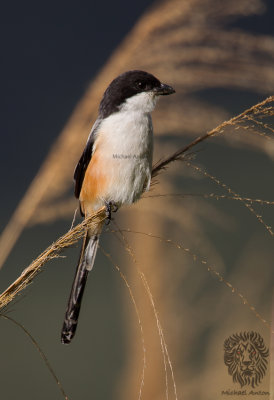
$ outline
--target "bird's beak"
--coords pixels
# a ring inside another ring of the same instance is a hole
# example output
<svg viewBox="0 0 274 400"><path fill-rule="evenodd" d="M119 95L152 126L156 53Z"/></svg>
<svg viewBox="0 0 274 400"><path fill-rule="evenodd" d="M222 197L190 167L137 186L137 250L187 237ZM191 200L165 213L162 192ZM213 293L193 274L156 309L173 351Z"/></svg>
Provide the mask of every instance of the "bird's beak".
<svg viewBox="0 0 274 400"><path fill-rule="evenodd" d="M161 86L156 88L155 89L155 93L158 95L169 95L175 93L175 90L170 86L166 84L161 83Z"/></svg>

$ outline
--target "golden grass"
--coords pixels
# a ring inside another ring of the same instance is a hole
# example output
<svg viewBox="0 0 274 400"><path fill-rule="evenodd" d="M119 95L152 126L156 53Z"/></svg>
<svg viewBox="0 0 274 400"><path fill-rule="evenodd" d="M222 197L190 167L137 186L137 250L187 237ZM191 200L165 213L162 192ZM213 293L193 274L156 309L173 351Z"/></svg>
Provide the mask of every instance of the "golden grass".
<svg viewBox="0 0 274 400"><path fill-rule="evenodd" d="M41 270L44 264L53 259L58 257L62 250L75 244L83 237L88 229L94 230L99 223L105 219L105 209L103 208L95 214L83 220L84 221L71 229L52 244L37 257L22 273L0 296L0 310L7 306L15 297L17 295L31 283L35 277Z"/></svg>
<svg viewBox="0 0 274 400"><path fill-rule="evenodd" d="M190 255L194 262L198 262L205 267L207 271L217 278L218 281L224 283L227 288L230 289L231 293L237 295L240 299L243 304L248 307L250 311L254 314L256 318L262 322L267 328L271 329L271 333L274 334L274 330L272 330L271 322L266 320L260 313L258 313L256 309L250 302L242 293L239 289L234 287L231 283L224 278L221 273L217 271L215 266L211 265L207 260L192 252L191 249L187 248L181 243L175 242L174 240L163 237L150 233L136 231L128 229L126 230L119 230L120 231L112 230L110 231L114 233L118 232L122 233L126 232L141 235L143 235L152 238L158 239L161 243L165 243L169 245ZM136 260L133 262L136 263Z"/></svg>
<svg viewBox="0 0 274 400"><path fill-rule="evenodd" d="M255 199L247 197L237 196L222 195L220 194L212 193L204 194L206 193L201 194L195 193L170 193L160 194L161 193L154 195L147 195L143 198L147 199L151 198L168 197L186 198L187 197L201 197L207 199L217 199L215 200L227 199L248 202L252 204L254 203L264 205L274 205L274 201L265 200L261 199Z"/></svg>
<svg viewBox="0 0 274 400"><path fill-rule="evenodd" d="M233 190L226 184L222 182L217 178L201 168L200 167L189 162L186 162L186 165L192 168L202 174L206 177L210 179L218 185L224 189L230 194L234 196L233 199L236 199L242 202L245 207L255 216L257 220L261 223L271 236L273 236L274 234L271 226L265 223L265 222L262 217L262 216L257 213L256 212L252 206L250 201L244 198ZM265 205L266 204L270 205L273 202L264 202ZM263 203L262 201L257 201L258 203L263 204Z"/></svg>
<svg viewBox="0 0 274 400"><path fill-rule="evenodd" d="M147 366L146 361L146 348L144 336L144 330L143 325L141 319L141 314L137 305L133 292L129 283L125 275L121 270L119 266L113 261L113 259L109 253L107 253L100 245L100 249L105 256L109 259L111 263L118 272L120 276L124 282L128 291L135 310L140 330L141 336L142 347L143 355L143 363L141 377L139 392L138 400L142 399L142 391L144 386L145 378L145 370Z"/></svg>
<svg viewBox="0 0 274 400"><path fill-rule="evenodd" d="M152 308L155 319L160 340L161 350L163 358L164 368L165 374L166 396L167 400L169 395L168 380L168 366L170 371L172 382L175 400L178 400L177 393L177 388L175 380L173 368L168 349L162 326L159 318L154 299L149 285L145 275L143 271L141 270L136 257L132 248L126 238L123 231L115 224L118 229L118 232L121 236L126 250L132 259L133 263L137 270L138 275L141 280L150 304Z"/></svg>
<svg viewBox="0 0 274 400"><path fill-rule="evenodd" d="M34 347L35 347L46 366L48 370L52 376L60 391L62 395L65 400L69 400L69 398L66 393L59 379L55 373L45 354L36 340L24 326L17 321L11 317L5 314L0 314L0 317L7 320L11 322L22 330L24 333L30 340Z"/></svg>
<svg viewBox="0 0 274 400"><path fill-rule="evenodd" d="M222 123L212 130L204 135L199 137L189 144L176 152L170 156L156 164L153 169L152 173L152 177L154 177L170 163L178 160L182 160L182 156L188 151L198 144L210 137L217 134L223 133L225 129L229 126L234 126L240 124L247 119L253 114L257 116L260 115L261 119L264 115L266 117L270 115L274 112L274 106L270 103L274 103L274 96L270 96L261 102L255 105L244 111L240 114Z"/></svg>

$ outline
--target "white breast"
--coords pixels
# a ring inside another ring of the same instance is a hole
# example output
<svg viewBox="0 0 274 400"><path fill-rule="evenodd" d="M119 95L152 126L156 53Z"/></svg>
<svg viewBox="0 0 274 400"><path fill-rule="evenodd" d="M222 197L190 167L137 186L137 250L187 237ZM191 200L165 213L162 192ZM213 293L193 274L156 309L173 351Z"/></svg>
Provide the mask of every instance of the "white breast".
<svg viewBox="0 0 274 400"><path fill-rule="evenodd" d="M148 189L150 184L152 164L153 140L153 134L151 117L149 113L139 109L127 107L120 111L111 115L102 122L98 133L98 137L95 143L94 152L97 148L104 160L104 166L110 179L110 184L108 187L108 191L104 196L104 201L113 201L118 205L135 202L141 195L144 189Z"/></svg>

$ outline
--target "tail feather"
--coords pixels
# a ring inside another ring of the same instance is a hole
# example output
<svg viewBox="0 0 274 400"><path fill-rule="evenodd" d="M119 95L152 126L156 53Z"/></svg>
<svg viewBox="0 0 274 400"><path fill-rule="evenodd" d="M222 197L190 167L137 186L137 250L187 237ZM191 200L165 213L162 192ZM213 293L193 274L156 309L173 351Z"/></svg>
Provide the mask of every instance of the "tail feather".
<svg viewBox="0 0 274 400"><path fill-rule="evenodd" d="M69 344L74 336L76 331L80 310L83 295L89 271L93 268L99 241L99 235L95 235L90 237L87 235L84 239L79 261L72 287L68 303L64 321L62 330L61 335L61 342L64 344Z"/></svg>

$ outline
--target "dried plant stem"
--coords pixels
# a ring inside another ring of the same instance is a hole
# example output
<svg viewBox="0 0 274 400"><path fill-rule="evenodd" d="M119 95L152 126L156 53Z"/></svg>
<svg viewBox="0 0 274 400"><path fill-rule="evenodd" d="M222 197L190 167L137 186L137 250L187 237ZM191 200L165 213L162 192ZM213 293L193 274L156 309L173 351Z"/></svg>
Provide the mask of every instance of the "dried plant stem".
<svg viewBox="0 0 274 400"><path fill-rule="evenodd" d="M120 229L118 231L112 230L111 232L115 233L117 232L132 233L146 236L157 239L161 242L172 246L179 250L183 251L191 256L194 262L200 262L207 270L209 272L218 279L218 281L226 285L231 291L231 293L237 295L240 299L243 305L247 306L250 310L266 327L271 329L271 323L264 318L249 301L241 292L241 291L236 288L219 273L214 266L210 264L205 258L198 255L194 253L188 248L184 247L184 245L176 242L171 239L169 239L150 233L136 231L127 229L126 230ZM271 333L274 334L274 330L271 330Z"/></svg>
<svg viewBox="0 0 274 400"><path fill-rule="evenodd" d="M40 254L22 273L0 296L0 310L7 306L15 297L20 292L28 285L31 283L34 278L40 271L43 265L50 260L58 257L59 253L64 249L73 245L81 238L85 235L87 229L94 229L99 223L105 219L105 209L103 208L96 213L83 220L83 222L70 230Z"/></svg>
<svg viewBox="0 0 274 400"><path fill-rule="evenodd" d="M232 200L241 201L263 205L274 205L274 201L265 200L261 199L255 199L248 197L232 196L213 193L162 193L164 194L158 193L160 194L150 195L144 196L143 199L155 198L164 197L174 197L178 198L197 197L201 197L205 199L226 200Z"/></svg>
<svg viewBox="0 0 274 400"><path fill-rule="evenodd" d="M240 201L241 201L244 206L255 216L257 220L261 223L271 236L274 236L274 234L271 226L265 223L261 215L257 214L251 204L253 204L247 200L247 201L237 193L230 188L229 186L222 182L214 176L210 174L209 173L198 166L193 164L189 162L186 162L186 165L201 173L206 177L210 179L218 185L224 189L231 195L231 194Z"/></svg>
<svg viewBox="0 0 274 400"><path fill-rule="evenodd" d="M9 316L5 314L0 314L0 317L10 321L21 329L28 337L30 339L32 343L39 353L50 373L55 381L61 392L65 400L69 400L68 396L67 396L63 387L60 381L56 375L47 358L45 354L37 342L34 338L25 327L14 319Z"/></svg>
<svg viewBox="0 0 274 400"><path fill-rule="evenodd" d="M166 400L168 400L169 395L168 384L168 375L167 366L169 366L173 387L175 400L178 400L177 393L177 389L175 379L174 372L168 349L164 335L163 330L155 304L149 285L143 271L140 270L138 263L133 250L129 244L122 230L118 226L116 222L115 224L120 234L125 245L125 248L132 260L134 265L136 266L137 272L140 278L147 295L150 303L152 307L157 327L160 340L161 349L163 357L164 369L165 373L166 391Z"/></svg>
<svg viewBox="0 0 274 400"><path fill-rule="evenodd" d="M108 253L100 246L100 249L105 256L106 257L107 257L116 270L117 270L125 284L130 296L132 302L134 306L139 326L141 335L142 346L143 354L143 363L139 393L138 400L141 400L143 387L144 387L145 378L146 360L146 351L143 326L141 320L141 315L136 302L133 292L125 275L121 270L120 268L114 261L110 254Z"/></svg>
<svg viewBox="0 0 274 400"><path fill-rule="evenodd" d="M225 121L204 135L197 138L189 144L180 149L179 150L163 160L158 162L154 167L152 173L152 177L157 176L159 172L165 168L170 163L181 159L184 154L190 150L195 146L200 143L212 136L223 132L226 127L234 125L238 123L242 120L246 118L250 114L255 114L263 107L267 104L274 101L274 96L270 96L261 102L254 105L248 109L226 121Z"/></svg>

